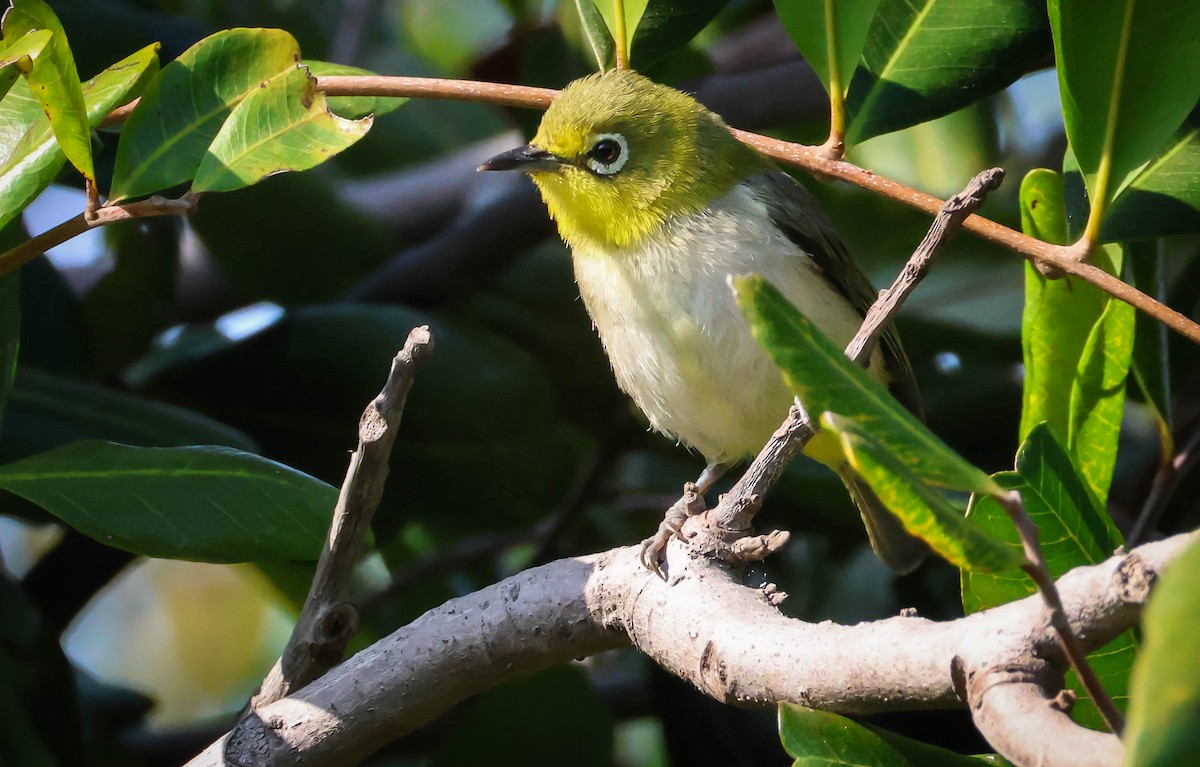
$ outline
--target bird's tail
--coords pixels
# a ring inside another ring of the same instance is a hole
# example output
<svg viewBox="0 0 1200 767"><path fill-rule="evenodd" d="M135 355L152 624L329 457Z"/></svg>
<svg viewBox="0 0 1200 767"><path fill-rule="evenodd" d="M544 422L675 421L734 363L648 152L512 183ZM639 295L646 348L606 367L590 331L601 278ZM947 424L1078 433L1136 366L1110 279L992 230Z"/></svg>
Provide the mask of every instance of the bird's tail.
<svg viewBox="0 0 1200 767"><path fill-rule="evenodd" d="M908 534L900 523L884 505L867 484L848 467L844 465L837 470L837 474L846 487L864 522L872 548L884 563L899 574L906 574L916 569L929 551L927 545L919 539Z"/></svg>

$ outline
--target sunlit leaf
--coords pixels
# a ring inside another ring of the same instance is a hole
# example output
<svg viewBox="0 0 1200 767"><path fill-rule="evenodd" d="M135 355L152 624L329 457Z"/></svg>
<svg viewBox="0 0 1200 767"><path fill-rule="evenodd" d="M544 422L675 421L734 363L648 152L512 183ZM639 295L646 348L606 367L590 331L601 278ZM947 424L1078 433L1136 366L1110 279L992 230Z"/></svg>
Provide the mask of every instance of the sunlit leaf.
<svg viewBox="0 0 1200 767"><path fill-rule="evenodd" d="M997 482L1007 488L1020 491L1026 511L1037 526L1039 540L1050 574L1056 578L1079 566L1099 563L1109 558L1123 541L1107 513L1098 505L1077 469L1047 423L1033 428L1017 454L1017 471L994 475ZM1020 573L962 573L962 597L965 612L972 613L1029 596L1037 591L1032 581ZM1091 665L1112 697L1121 705L1126 697L1129 673L1137 645L1130 631L1090 655ZM981 496L972 499L967 518L1018 553L1023 548L1013 523L1001 506L993 498ZM1101 729L1104 721L1072 673L1067 681L1079 699L1073 713L1078 722Z"/></svg>
<svg viewBox="0 0 1200 767"><path fill-rule="evenodd" d="M1193 110L1179 129L1143 168L1139 169L1128 186L1120 190L1105 216L1101 231L1101 241L1122 241L1195 232L1200 231L1200 107Z"/></svg>
<svg viewBox="0 0 1200 767"><path fill-rule="evenodd" d="M821 419L822 426L837 435L841 440L847 459L857 474L865 480L879 499L901 522L908 533L923 540L938 555L960 568L988 572L1009 570L1018 567L1025 559L1020 551L1014 552L998 540L964 517L961 509L954 506L942 491L927 484L910 469L894 457L862 427L851 420L831 413L824 413Z"/></svg>
<svg viewBox="0 0 1200 767"><path fill-rule="evenodd" d="M86 440L0 467L0 487L38 505L72 527L102 543L145 556L219 562L267 560L313 560L320 554L338 490L282 464L225 447L143 448Z"/></svg>
<svg viewBox="0 0 1200 767"><path fill-rule="evenodd" d="M1048 9L1053 33L1066 133L1085 180L1093 206L1102 211L1144 163L1151 159L1178 128L1200 99L1200 80L1193 75L1200 70L1200 46L1196 45L1196 30L1200 28L1200 4L1173 0L1113 0L1099 4L1090 0L1049 0Z"/></svg>
<svg viewBox="0 0 1200 767"><path fill-rule="evenodd" d="M157 191L191 180L199 167L209 146L236 105L268 79L293 68L300 61L300 51L293 37L283 30L238 28L219 32L198 42L165 67L144 94L126 122L118 148L111 197L116 201Z"/></svg>
<svg viewBox="0 0 1200 767"><path fill-rule="evenodd" d="M22 73L30 70L32 66L32 59L40 54L52 35L51 30L43 29L30 32L24 35L11 44L4 47L0 52L0 99L6 94L16 80Z"/></svg>
<svg viewBox="0 0 1200 767"><path fill-rule="evenodd" d="M1200 565L1200 541L1194 540L1163 573L1147 604L1143 620L1145 644L1134 668L1128 722L1123 738L1126 748L1125 767L1172 767L1191 763L1200 749L1200 729L1196 725L1196 713L1200 708L1200 676L1193 672L1200 667L1200 642L1195 641L1200 628Z"/></svg>
<svg viewBox="0 0 1200 767"><path fill-rule="evenodd" d="M861 63L851 80L846 104L849 116L848 144L942 116L997 91L1016 80L1049 51L1050 43L1044 8L1025 0L881 0L866 40Z"/></svg>
<svg viewBox="0 0 1200 767"><path fill-rule="evenodd" d="M853 419L891 454L924 480L963 491L994 493L1000 490L987 475L961 457L934 435L861 367L853 362L777 290L761 277L752 275L733 279L739 304L750 323L755 337L782 371L789 386L811 415L830 412Z"/></svg>
<svg viewBox="0 0 1200 767"><path fill-rule="evenodd" d="M52 36L26 75L31 87L30 92L39 103L48 119L55 138L66 157L85 178L94 183L95 177L91 146L91 126L73 54L60 21L44 0L11 0L11 6L3 16L3 34L6 45L14 45L24 36L37 30L49 30Z"/></svg>
<svg viewBox="0 0 1200 767"><path fill-rule="evenodd" d="M325 95L316 89L316 81L301 64L291 70L264 83L236 105L212 143L197 170L192 188L194 192L230 191L251 185L278 173L306 170L326 161L357 141L369 131L373 119L369 116L360 120L346 120L326 110Z"/></svg>
<svg viewBox="0 0 1200 767"><path fill-rule="evenodd" d="M369 115L379 116L395 110L407 103L408 98L397 98L366 96L334 96L326 98L327 109L340 117L356 120ZM356 67L315 60L304 60L303 63L315 77L332 76L373 76L377 73Z"/></svg>
<svg viewBox="0 0 1200 767"><path fill-rule="evenodd" d="M65 160L48 121L25 81L20 79L0 103L0 227L11 221L53 181ZM115 107L133 98L156 72L158 44L144 48L111 66L82 85L89 123L94 128Z"/></svg>

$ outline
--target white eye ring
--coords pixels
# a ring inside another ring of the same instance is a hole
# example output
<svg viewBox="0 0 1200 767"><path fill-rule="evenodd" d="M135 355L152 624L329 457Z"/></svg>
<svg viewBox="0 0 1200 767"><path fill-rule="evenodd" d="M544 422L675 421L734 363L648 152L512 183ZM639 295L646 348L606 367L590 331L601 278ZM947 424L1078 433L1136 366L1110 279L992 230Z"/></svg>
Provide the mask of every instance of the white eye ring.
<svg viewBox="0 0 1200 767"><path fill-rule="evenodd" d="M611 175L620 171L628 161L629 149L625 137L619 133L603 133L596 136L591 149L588 153L586 163L589 168L598 174L605 175ZM603 162L593 154L603 142L615 142L619 148L619 152L616 157L608 162Z"/></svg>

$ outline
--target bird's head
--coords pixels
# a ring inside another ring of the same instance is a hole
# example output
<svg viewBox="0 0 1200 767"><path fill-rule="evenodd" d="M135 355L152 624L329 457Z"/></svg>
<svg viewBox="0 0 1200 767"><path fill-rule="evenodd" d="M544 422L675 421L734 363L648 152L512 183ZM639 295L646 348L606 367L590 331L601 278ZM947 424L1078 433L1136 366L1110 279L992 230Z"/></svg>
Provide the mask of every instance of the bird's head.
<svg viewBox="0 0 1200 767"><path fill-rule="evenodd" d="M730 135L721 119L688 95L626 70L615 70L582 78L568 85L546 111L535 137L528 145L498 155L480 166L480 170L517 170L529 173L538 187L564 239L573 246L588 244L607 250L635 245L658 231L671 217L699 212L740 180L765 168L765 161Z"/></svg>

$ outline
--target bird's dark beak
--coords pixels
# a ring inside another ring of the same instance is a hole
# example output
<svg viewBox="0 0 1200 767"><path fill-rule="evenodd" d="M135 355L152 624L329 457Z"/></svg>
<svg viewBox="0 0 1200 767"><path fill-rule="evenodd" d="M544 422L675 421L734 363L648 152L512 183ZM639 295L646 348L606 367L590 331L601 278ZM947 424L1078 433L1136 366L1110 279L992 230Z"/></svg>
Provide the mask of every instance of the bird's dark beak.
<svg viewBox="0 0 1200 767"><path fill-rule="evenodd" d="M486 161L476 169L480 171L506 171L510 170L525 171L540 171L555 170L564 163L562 159L542 149L530 145L526 145L499 154Z"/></svg>

